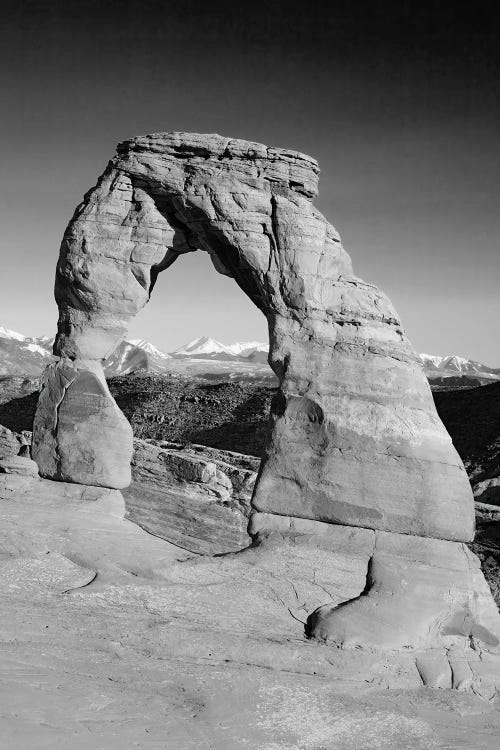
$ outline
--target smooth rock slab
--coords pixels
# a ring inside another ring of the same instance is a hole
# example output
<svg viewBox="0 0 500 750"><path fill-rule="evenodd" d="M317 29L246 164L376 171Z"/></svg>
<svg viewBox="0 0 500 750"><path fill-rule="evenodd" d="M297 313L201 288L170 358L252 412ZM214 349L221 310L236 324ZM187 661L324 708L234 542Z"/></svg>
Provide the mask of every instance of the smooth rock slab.
<svg viewBox="0 0 500 750"><path fill-rule="evenodd" d="M279 547L277 530L253 550L216 558L185 555L173 545L152 536L122 517L124 505L119 491L5 474L0 480L0 578L11 574L13 561L59 555L98 575L93 582L69 593L66 587L77 570L63 560L56 577L43 574L37 563L16 568L28 589L0 587L0 610L9 614L0 620L2 670L0 732L5 747L47 750L122 750L133 745L142 750L245 750L249 747L270 750L317 750L324 747L339 750L446 750L474 745L474 750L497 750L500 716L497 704L457 690L431 690L424 687L412 653L382 653L332 648L305 638L301 615L302 595L329 598L323 587L334 586L335 565L325 568L326 546L315 587L311 580L311 569L300 564L313 556L305 554L306 544L291 536ZM340 529L326 530L325 535L348 555ZM475 671L482 669L485 680L492 666L479 659ZM275 548L272 555L265 550L268 543ZM281 569L270 567L273 556ZM339 568L337 590L343 585Z"/></svg>

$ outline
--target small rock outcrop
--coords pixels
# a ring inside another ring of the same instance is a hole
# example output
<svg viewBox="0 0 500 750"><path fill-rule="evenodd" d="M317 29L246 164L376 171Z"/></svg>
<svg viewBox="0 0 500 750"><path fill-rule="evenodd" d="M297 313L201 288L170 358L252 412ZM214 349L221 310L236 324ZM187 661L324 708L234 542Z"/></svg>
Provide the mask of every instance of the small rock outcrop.
<svg viewBox="0 0 500 750"><path fill-rule="evenodd" d="M18 455L21 449L23 443L19 436L6 427L0 424L0 460L9 458Z"/></svg>
<svg viewBox="0 0 500 750"><path fill-rule="evenodd" d="M256 476L256 472L238 466L238 460L249 458L196 445L184 446L172 443L161 443L157 445L141 440L134 440L134 452L132 460L132 482L124 492L128 517L148 531L182 548L198 554L212 555L234 552L248 547L252 541L247 530L251 510L250 503ZM228 463L224 458L229 458L233 463Z"/></svg>
<svg viewBox="0 0 500 750"><path fill-rule="evenodd" d="M0 474L10 474L28 476L38 476L38 467L36 463L27 456L16 455L18 456L12 456L8 458L0 459Z"/></svg>
<svg viewBox="0 0 500 750"><path fill-rule="evenodd" d="M500 476L495 477L479 482L473 487L475 499L477 502L500 506Z"/></svg>

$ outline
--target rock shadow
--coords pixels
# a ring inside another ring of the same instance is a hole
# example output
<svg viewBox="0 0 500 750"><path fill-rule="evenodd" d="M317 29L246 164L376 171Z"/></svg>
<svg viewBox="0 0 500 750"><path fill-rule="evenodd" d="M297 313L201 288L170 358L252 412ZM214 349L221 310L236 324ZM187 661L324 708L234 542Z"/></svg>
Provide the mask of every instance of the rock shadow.
<svg viewBox="0 0 500 750"><path fill-rule="evenodd" d="M232 418L222 424L206 429L193 430L189 437L192 442L216 448L245 454L261 458L268 433L270 424L269 413L269 408L265 409L267 414L263 415L263 407L262 396L257 393L251 395L242 403L235 407Z"/></svg>
<svg viewBox="0 0 500 750"><path fill-rule="evenodd" d="M32 431L33 427L33 422L38 401L39 393L36 391L25 396L15 398L0 404L0 424L15 432L20 432L24 430Z"/></svg>

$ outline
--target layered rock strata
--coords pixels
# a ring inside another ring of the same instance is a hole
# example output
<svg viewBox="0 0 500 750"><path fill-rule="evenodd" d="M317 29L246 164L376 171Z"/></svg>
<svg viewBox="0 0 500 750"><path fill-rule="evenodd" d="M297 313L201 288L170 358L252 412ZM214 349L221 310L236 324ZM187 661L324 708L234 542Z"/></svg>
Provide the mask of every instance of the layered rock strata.
<svg viewBox="0 0 500 750"><path fill-rule="evenodd" d="M225 461L226 457L235 462L246 457L197 445L183 446L171 443L157 445L135 439L132 463L132 483L124 492L128 517L146 530L182 548L198 554L210 555L234 552L248 547L252 542L247 529L251 510L250 504L256 473Z"/></svg>

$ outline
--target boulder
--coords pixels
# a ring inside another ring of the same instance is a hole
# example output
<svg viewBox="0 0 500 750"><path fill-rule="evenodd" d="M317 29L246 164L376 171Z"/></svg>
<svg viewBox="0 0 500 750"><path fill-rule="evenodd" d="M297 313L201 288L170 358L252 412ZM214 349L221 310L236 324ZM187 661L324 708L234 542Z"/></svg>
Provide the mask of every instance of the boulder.
<svg viewBox="0 0 500 750"><path fill-rule="evenodd" d="M184 549L200 554L214 555L237 551L249 546L251 539L247 531L251 495L256 474L216 459L219 452L208 448L206 457L201 446L179 446L162 447L140 440L135 440L132 464L132 483L124 492L128 517L148 531Z"/></svg>
<svg viewBox="0 0 500 750"><path fill-rule="evenodd" d="M23 443L17 434L13 432L6 427L0 424L0 459L9 458L9 457L18 455Z"/></svg>
<svg viewBox="0 0 500 750"><path fill-rule="evenodd" d="M493 505L500 505L500 475L492 478L484 480L475 484L473 490L476 503L477 502Z"/></svg>

